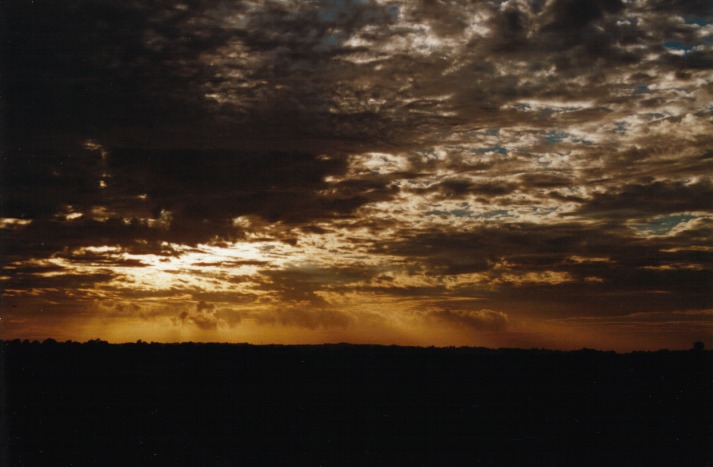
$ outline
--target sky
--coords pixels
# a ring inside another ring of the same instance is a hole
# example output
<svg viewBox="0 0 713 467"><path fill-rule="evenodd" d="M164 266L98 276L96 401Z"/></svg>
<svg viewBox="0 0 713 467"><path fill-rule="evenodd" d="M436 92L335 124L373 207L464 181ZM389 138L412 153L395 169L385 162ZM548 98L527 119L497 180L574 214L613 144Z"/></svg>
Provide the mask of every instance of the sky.
<svg viewBox="0 0 713 467"><path fill-rule="evenodd" d="M708 0L511 0L503 1L369 0L158 0L11 0L2 2L2 142L0 218L0 335L4 338L179 342L319 343L336 342L412 345L634 350L690 348L695 340L713 346L713 15Z"/></svg>

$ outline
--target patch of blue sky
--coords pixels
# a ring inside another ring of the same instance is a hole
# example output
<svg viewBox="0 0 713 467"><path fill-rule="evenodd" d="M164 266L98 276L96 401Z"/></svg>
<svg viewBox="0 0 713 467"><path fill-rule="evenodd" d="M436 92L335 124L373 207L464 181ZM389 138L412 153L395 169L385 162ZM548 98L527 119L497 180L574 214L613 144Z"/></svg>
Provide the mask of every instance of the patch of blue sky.
<svg viewBox="0 0 713 467"><path fill-rule="evenodd" d="M548 207L546 208L538 207L533 210L534 214L541 216L546 216L558 210L556 207Z"/></svg>
<svg viewBox="0 0 713 467"><path fill-rule="evenodd" d="M534 11L540 11L542 8L545 2L545 0L530 0L530 3Z"/></svg>
<svg viewBox="0 0 713 467"><path fill-rule="evenodd" d="M687 53L692 51L694 47L684 44L683 42L677 41L668 40L663 42L663 46L670 51Z"/></svg>
<svg viewBox="0 0 713 467"><path fill-rule="evenodd" d="M638 95L647 94L651 93L651 91L648 86L649 85L638 85L633 89L634 94Z"/></svg>
<svg viewBox="0 0 713 467"><path fill-rule="evenodd" d="M685 16L683 21L687 24L691 24L703 27L709 25L713 24L713 17L691 16Z"/></svg>
<svg viewBox="0 0 713 467"><path fill-rule="evenodd" d="M614 127L613 131L616 133L620 133L622 134L626 133L627 129L627 123L622 121L618 121L614 123Z"/></svg>
<svg viewBox="0 0 713 467"><path fill-rule="evenodd" d="M330 22L336 20L340 14L346 10L347 6L345 0L328 0L320 2L320 7L318 11L321 20L326 22Z"/></svg>
<svg viewBox="0 0 713 467"><path fill-rule="evenodd" d="M551 144L556 144L561 142L570 137L569 133L558 130L550 130L545 132L543 136L544 139Z"/></svg>
<svg viewBox="0 0 713 467"><path fill-rule="evenodd" d="M515 217L514 215L510 214L508 210L495 210L491 211L487 211L482 213L481 216L482 217L486 219L501 218L511 218Z"/></svg>
<svg viewBox="0 0 713 467"><path fill-rule="evenodd" d="M464 209L459 209L445 210L435 209L424 212L425 215L438 216L444 216L460 218L490 219L511 218L516 217L507 210L499 210L487 211L480 213L476 213L470 210Z"/></svg>
<svg viewBox="0 0 713 467"><path fill-rule="evenodd" d="M400 15L400 7L397 5L389 5L386 10L388 12L392 19L398 19Z"/></svg>
<svg viewBox="0 0 713 467"><path fill-rule="evenodd" d="M502 155L506 155L508 150L504 147L498 144L499 145L489 146L491 147L481 148L476 150L476 154L480 154L497 153Z"/></svg>
<svg viewBox="0 0 713 467"><path fill-rule="evenodd" d="M347 15L354 6L361 6L369 4L369 0L322 0L318 2L320 6L318 12L320 19L325 22L332 22L337 20L343 15ZM391 5L386 8L386 12L392 20L398 18L400 13L400 9L398 5Z"/></svg>
<svg viewBox="0 0 713 467"><path fill-rule="evenodd" d="M669 115L662 113L657 112L655 113L648 113L644 114L649 120L653 121L662 119L668 117Z"/></svg>
<svg viewBox="0 0 713 467"><path fill-rule="evenodd" d="M461 209L456 209L452 210L433 210L427 211L423 214L429 215L442 216L452 216L462 218L467 218L474 217L472 211Z"/></svg>
<svg viewBox="0 0 713 467"><path fill-rule="evenodd" d="M665 235L669 233L680 224L699 217L691 214L676 214L674 215L662 216L654 218L645 223L635 224L632 226L636 229L642 232L657 235Z"/></svg>
<svg viewBox="0 0 713 467"><path fill-rule="evenodd" d="M321 46L322 45L327 48L332 48L338 46L344 39L344 34L341 32L336 32L338 33L329 34L324 37L321 42Z"/></svg>
<svg viewBox="0 0 713 467"><path fill-rule="evenodd" d="M486 132L487 135L494 136L498 136L500 131L500 128L491 128L493 129L488 129Z"/></svg>

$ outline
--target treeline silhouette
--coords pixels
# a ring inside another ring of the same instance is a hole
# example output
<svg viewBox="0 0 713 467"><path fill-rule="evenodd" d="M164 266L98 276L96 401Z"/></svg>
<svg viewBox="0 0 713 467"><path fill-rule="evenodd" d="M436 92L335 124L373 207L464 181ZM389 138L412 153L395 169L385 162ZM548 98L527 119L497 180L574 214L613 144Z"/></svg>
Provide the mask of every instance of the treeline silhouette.
<svg viewBox="0 0 713 467"><path fill-rule="evenodd" d="M344 344L309 346L257 346L245 344L111 344L98 340L82 343L2 341L2 466L135 466L154 465L191 466L284 465L363 466L391 465L694 466L713 465L713 353L699 346L689 351L638 352L623 354L590 350L564 351L467 348L426 348Z"/></svg>

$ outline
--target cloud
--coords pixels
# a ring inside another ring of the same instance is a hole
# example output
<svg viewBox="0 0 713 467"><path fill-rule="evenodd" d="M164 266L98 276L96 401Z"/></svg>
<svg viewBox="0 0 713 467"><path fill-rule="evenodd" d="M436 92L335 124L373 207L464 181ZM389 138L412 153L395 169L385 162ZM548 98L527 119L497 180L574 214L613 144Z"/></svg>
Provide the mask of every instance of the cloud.
<svg viewBox="0 0 713 467"><path fill-rule="evenodd" d="M516 183L508 182L503 180L477 183L466 179L448 179L438 184L435 188L448 198L463 198L469 194L491 196L505 195L513 192L517 187Z"/></svg>
<svg viewBox="0 0 713 467"><path fill-rule="evenodd" d="M204 301L200 301L200 302L196 304L196 311L201 312L211 312L215 310L215 305L211 303L207 303Z"/></svg>
<svg viewBox="0 0 713 467"><path fill-rule="evenodd" d="M579 316L562 319L563 322L599 325L617 324L622 325L629 325L639 323L644 323L654 325L677 325L680 323L688 323L693 322L709 326L713 326L713 310L709 309L705 310L678 310L670 312L646 312L632 313L615 317L587 316Z"/></svg>
<svg viewBox="0 0 713 467"><path fill-rule="evenodd" d="M268 313L264 313L253 316L257 323L262 324L271 324L276 323L285 326L296 326L311 329L324 328L328 329L333 328L345 328L353 323L353 319L347 314L338 311L314 309L315 310L307 310L295 308L283 309Z"/></svg>
<svg viewBox="0 0 713 467"><path fill-rule="evenodd" d="M457 310L443 309L430 312L427 318L440 322L446 323L457 327L470 329L474 331L502 331L506 330L509 324L509 319L508 315L502 312L484 309L480 310Z"/></svg>
<svg viewBox="0 0 713 467"><path fill-rule="evenodd" d="M188 321L203 330L213 330L217 329L218 324L218 320L214 314L190 314L186 311L182 311L178 316L178 321L184 323Z"/></svg>
<svg viewBox="0 0 713 467"><path fill-rule="evenodd" d="M323 329L345 329L354 323L354 319L348 314L334 310L316 309L311 310L294 307L260 311L223 308L217 309L213 304L202 307L198 306L197 311L184 311L179 314L177 320L181 323L190 323L204 330L214 330L223 325L234 327L249 322L262 326L277 325L288 328L292 327L312 330Z"/></svg>
<svg viewBox="0 0 713 467"><path fill-rule="evenodd" d="M623 216L630 217L691 211L705 211L711 208L711 199L713 199L713 183L709 180L702 180L693 183L682 181L654 181L644 184L632 184L621 187L615 192L594 193L591 199L584 203L578 212L596 216L604 214L613 217ZM653 199L658 200L652 204Z"/></svg>

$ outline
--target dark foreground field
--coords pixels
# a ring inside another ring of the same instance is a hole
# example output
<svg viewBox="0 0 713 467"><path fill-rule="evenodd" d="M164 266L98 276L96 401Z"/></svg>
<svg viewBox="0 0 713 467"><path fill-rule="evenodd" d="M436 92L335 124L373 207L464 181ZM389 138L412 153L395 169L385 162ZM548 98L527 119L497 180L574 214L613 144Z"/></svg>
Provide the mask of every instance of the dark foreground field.
<svg viewBox="0 0 713 467"><path fill-rule="evenodd" d="M700 466L713 465L712 352L702 350L620 354L590 351L564 352L454 348L447 349L338 345L317 346L179 345L140 344L110 345L99 342L75 344L5 342L2 346L3 374L2 466L106 466L173 465L202 466L283 465L364 466L385 465Z"/></svg>

